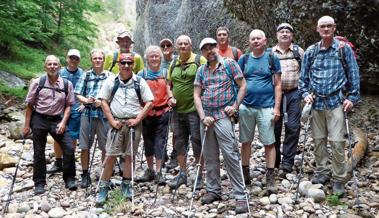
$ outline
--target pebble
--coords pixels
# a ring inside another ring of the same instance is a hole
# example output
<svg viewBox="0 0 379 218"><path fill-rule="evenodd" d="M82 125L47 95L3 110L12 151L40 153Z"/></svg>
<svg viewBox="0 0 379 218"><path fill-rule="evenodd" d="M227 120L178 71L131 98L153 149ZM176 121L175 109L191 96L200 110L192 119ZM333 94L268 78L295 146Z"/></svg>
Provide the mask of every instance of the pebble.
<svg viewBox="0 0 379 218"><path fill-rule="evenodd" d="M286 179L283 179L281 183L282 185L285 189L289 189L291 187L291 183Z"/></svg>
<svg viewBox="0 0 379 218"><path fill-rule="evenodd" d="M318 203L319 202L321 202L325 200L326 196L325 197L325 192L322 190L318 189L310 188L307 193L307 197L312 198L313 198L314 201Z"/></svg>
<svg viewBox="0 0 379 218"><path fill-rule="evenodd" d="M52 208L48 213L49 217L52 218L61 218L65 216L66 215L66 211L63 208L59 207L55 207L57 208Z"/></svg>
<svg viewBox="0 0 379 218"><path fill-rule="evenodd" d="M276 194L271 194L269 197L270 203L273 204L277 203L278 199Z"/></svg>
<svg viewBox="0 0 379 218"><path fill-rule="evenodd" d="M270 200L269 197L262 197L264 198L260 198L259 201L262 205L269 205L270 204Z"/></svg>

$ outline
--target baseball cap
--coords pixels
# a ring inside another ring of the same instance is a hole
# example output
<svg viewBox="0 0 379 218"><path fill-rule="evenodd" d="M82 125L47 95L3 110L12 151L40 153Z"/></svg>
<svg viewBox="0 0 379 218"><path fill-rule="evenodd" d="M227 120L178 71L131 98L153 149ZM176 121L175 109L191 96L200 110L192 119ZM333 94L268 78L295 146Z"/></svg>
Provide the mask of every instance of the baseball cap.
<svg viewBox="0 0 379 218"><path fill-rule="evenodd" d="M199 47L200 49L201 50L204 45L208 44L217 45L217 41L215 39L208 37L206 38L204 38L201 42Z"/></svg>
<svg viewBox="0 0 379 218"><path fill-rule="evenodd" d="M134 56L133 58L132 54L128 53L121 53L119 58L119 62L133 62L134 64Z"/></svg>
<svg viewBox="0 0 379 218"><path fill-rule="evenodd" d="M293 28L290 24L286 23L281 23L277 28L277 32L278 32L283 29L287 29L291 31L292 32L295 30Z"/></svg>
<svg viewBox="0 0 379 218"><path fill-rule="evenodd" d="M73 56L75 56L79 58L81 57L80 54L79 50L75 49L70 49L67 54L68 57Z"/></svg>
<svg viewBox="0 0 379 218"><path fill-rule="evenodd" d="M168 44L173 45L173 43L170 39L166 38L162 39L159 43L159 44L161 47L163 43L170 43Z"/></svg>
<svg viewBox="0 0 379 218"><path fill-rule="evenodd" d="M117 32L117 40L116 40L117 42L119 38L123 38L128 37L131 41L132 42L134 43L132 36L132 34L127 30L121 30Z"/></svg>

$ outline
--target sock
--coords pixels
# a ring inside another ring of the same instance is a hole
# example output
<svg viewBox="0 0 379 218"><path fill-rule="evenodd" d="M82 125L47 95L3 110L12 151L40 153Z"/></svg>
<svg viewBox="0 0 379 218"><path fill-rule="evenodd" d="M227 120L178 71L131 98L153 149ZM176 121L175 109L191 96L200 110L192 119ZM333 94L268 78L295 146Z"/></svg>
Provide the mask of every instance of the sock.
<svg viewBox="0 0 379 218"><path fill-rule="evenodd" d="M130 181L132 179L130 178L122 177L122 181Z"/></svg>
<svg viewBox="0 0 379 218"><path fill-rule="evenodd" d="M83 170L83 174L88 174L88 170Z"/></svg>

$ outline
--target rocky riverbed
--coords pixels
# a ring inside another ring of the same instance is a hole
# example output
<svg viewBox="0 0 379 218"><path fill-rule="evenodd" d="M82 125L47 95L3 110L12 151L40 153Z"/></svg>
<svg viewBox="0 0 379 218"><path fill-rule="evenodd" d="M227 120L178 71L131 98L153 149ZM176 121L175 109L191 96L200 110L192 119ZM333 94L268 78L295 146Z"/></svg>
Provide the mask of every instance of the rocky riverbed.
<svg viewBox="0 0 379 218"><path fill-rule="evenodd" d="M178 189L176 197L172 202L172 192L167 185L159 187L157 200L154 204L156 186L154 182L137 184L135 190L134 205L121 199L117 184L121 182L121 177L115 176L111 179L117 186L110 194L111 198L105 206L100 208L95 206L96 176L101 170L100 154L97 150L92 173L92 187L87 190L79 188L76 192L65 189L61 173L48 177L45 194L36 196L33 189L32 172L33 150L31 140L27 140L23 146L20 138L16 141L9 139L9 123L2 123L0 128L0 209L3 211L8 195L18 158L22 152L21 162L18 171L13 193L7 214L0 216L7 217L97 217L184 217L188 215L192 189L192 182L195 178L196 166L190 150L188 170L189 178L188 187L182 186ZM277 177L278 193L267 196L265 189L265 172L264 149L257 139L254 142L250 173L253 179L252 184L248 186L251 213L252 217L330 217L378 217L379 204L379 103L377 96L372 97L366 97L350 116L351 125L361 129L368 134L368 152L356 169L358 191L356 191L352 178L346 185L347 195L338 200L331 195L331 186L313 185L309 182L315 168L314 159L312 152L312 140L309 136L304 147L304 128L301 132L300 147L306 149L304 167L304 176L301 180L299 202L294 201L301 157L301 153L295 157L296 171L286 175L284 179ZM221 170L223 193L223 200L209 205L201 205L199 198L206 193L204 189L196 192L194 202L193 213L194 217L248 217L248 214L236 215L234 211L234 201L230 184L225 169ZM45 154L49 168L54 160L52 141L50 137ZM136 174L140 176L147 167L144 159L141 166L140 162L142 146L136 158ZM78 187L81 172L79 151L76 151L77 163L77 173ZM167 179L173 178L178 171L174 170L169 171L163 169ZM5 113L13 113L12 117L17 117L12 109L4 109ZM171 143L168 144L168 151L172 149ZM1 117L9 117L7 114ZM16 125L22 125L21 121Z"/></svg>

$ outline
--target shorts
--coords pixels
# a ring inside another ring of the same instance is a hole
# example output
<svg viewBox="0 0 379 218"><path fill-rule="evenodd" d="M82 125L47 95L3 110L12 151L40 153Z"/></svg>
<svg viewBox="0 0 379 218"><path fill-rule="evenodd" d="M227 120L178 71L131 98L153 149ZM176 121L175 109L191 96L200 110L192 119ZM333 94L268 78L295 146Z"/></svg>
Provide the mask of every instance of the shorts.
<svg viewBox="0 0 379 218"><path fill-rule="evenodd" d="M145 154L147 157L155 155L156 159L162 160L165 153L164 147L166 147L168 136L168 128L169 122L168 124L170 114L168 111L160 116L147 116L143 121L143 135L145 150Z"/></svg>
<svg viewBox="0 0 379 218"><path fill-rule="evenodd" d="M109 129L107 136L106 150L106 154L109 156L131 156L131 138L130 129L131 128L126 125L123 126L123 127L118 130L113 128ZM133 146L133 156L135 156L138 151L138 146L141 138L142 128L142 122L141 122L136 126L134 127Z"/></svg>
<svg viewBox="0 0 379 218"><path fill-rule="evenodd" d="M93 143L94 135L95 133L96 135L99 149L105 152L105 148L107 136L107 132L109 128L109 126L108 122L104 119L91 117L90 119L86 116L82 116L81 119L80 137L79 144L79 148L82 149L90 149ZM89 145L89 132L90 128L92 131L91 136L91 145ZM91 127L90 127L89 122L91 122Z"/></svg>
<svg viewBox="0 0 379 218"><path fill-rule="evenodd" d="M275 143L274 126L274 117L273 108L254 108L246 106L241 103L239 110L239 127L240 135L239 139L241 143L250 142L254 140L255 127L258 126L259 139L262 144L266 146L271 145Z"/></svg>
<svg viewBox="0 0 379 218"><path fill-rule="evenodd" d="M81 113L71 113L70 117L68 121L67 128L67 130L70 135L73 141L79 139L80 131L80 127Z"/></svg>

